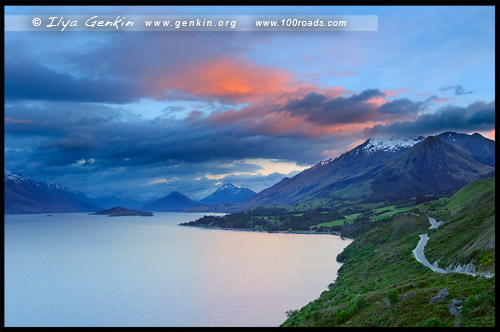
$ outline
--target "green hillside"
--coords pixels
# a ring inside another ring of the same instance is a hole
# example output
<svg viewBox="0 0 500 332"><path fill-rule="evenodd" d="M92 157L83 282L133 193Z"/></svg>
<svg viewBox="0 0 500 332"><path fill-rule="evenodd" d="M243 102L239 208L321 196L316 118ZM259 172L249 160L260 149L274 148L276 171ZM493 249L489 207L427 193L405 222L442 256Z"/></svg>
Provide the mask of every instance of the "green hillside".
<svg viewBox="0 0 500 332"><path fill-rule="evenodd" d="M438 261L439 266L443 268L450 265L473 263L479 271L494 271L495 267L495 178L492 177L476 181L465 186L451 197L436 204L427 203L419 207L421 211L444 221L443 225L433 232L426 247L426 256L431 263Z"/></svg>
<svg viewBox="0 0 500 332"><path fill-rule="evenodd" d="M455 273L442 274L433 272L416 261L412 252L419 240L419 234L427 233L430 239L425 249L425 254L431 263L436 256L442 262L459 261L463 263L476 262L482 271L494 269L494 177L468 184L450 198L425 203L410 212L377 222L377 226L356 238L337 258L345 263L339 271L337 280L316 300L299 309L288 311L289 317L281 326L495 326L495 278L476 277ZM443 225L436 230L430 230L426 213L433 217L435 212L437 220L444 220ZM455 300L463 302L460 316L452 316L448 307ZM446 287L448 295L441 301L431 304L430 300ZM486 258L480 255L486 252L491 254Z"/></svg>

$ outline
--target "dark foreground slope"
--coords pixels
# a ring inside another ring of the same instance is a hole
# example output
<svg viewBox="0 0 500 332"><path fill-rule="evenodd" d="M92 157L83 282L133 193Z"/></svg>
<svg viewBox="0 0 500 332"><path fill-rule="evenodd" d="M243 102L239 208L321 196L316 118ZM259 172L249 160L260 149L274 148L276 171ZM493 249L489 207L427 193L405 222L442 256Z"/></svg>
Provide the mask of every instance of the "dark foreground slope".
<svg viewBox="0 0 500 332"><path fill-rule="evenodd" d="M300 309L288 312L289 317L282 326L495 326L495 278L476 277L455 273L440 274L433 272L416 261L412 252L419 240L419 234L428 233L431 240L425 248L425 254L429 253L429 258L440 257L447 262L475 263L480 271L494 271L494 243L491 239L495 232L494 221L494 181L486 179L468 185L449 199L423 205L412 212L387 221L359 236L337 258L345 263L340 269L336 282L329 285L329 290L323 292L319 298ZM436 214L449 217L439 229L430 231L428 221L424 213ZM451 315L449 307L461 300L462 307L459 316ZM433 304L430 300L446 288L448 294ZM459 250L463 245L475 247L469 255ZM466 225L470 228L467 234L462 234L460 228ZM441 257L437 251L445 253Z"/></svg>

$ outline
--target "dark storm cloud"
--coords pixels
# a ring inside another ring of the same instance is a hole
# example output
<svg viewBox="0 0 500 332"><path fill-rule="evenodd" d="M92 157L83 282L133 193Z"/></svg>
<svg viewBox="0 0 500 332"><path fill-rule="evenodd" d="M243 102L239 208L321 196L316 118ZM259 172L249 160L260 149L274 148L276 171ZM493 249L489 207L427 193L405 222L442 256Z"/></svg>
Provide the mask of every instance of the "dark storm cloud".
<svg viewBox="0 0 500 332"><path fill-rule="evenodd" d="M94 159L94 163L87 163L78 166L102 170L118 167L136 168L161 166L182 163L230 162L250 158L263 158L291 160L304 164L316 163L321 157L322 150L331 146L331 138L326 137L307 140L299 138L258 135L241 126L209 127L199 124L195 125L187 120L157 119L153 121L145 119L136 119L129 121L117 111L100 105L88 104L74 104L71 112L67 111L68 103L36 103L37 111L32 111L32 121L25 123L5 124L6 142L31 139L30 146L31 150L24 155L25 160L36 160L41 165L48 166L68 167L67 172L79 172L74 166L80 160ZM28 116L33 106L20 103L18 108L15 103L9 110L9 115L23 117ZM50 123L43 123L43 117L51 118ZM315 143L315 148L311 150L310 143ZM96 121L81 121L96 118Z"/></svg>
<svg viewBox="0 0 500 332"><path fill-rule="evenodd" d="M377 89L368 89L366 90L365 90L359 94L355 94L351 97L347 99L349 99L356 102L360 102L367 101L372 98L375 97L384 97L385 93Z"/></svg>
<svg viewBox="0 0 500 332"><path fill-rule="evenodd" d="M119 79L107 77L101 77L93 79L87 78L77 78L67 73L61 73L34 62L25 61L21 62L13 61L7 61L5 65L5 99L10 100L42 100L81 101L124 103L136 100L145 93L132 81L124 79Z"/></svg>
<svg viewBox="0 0 500 332"><path fill-rule="evenodd" d="M310 93L301 99L294 99L283 108L294 115L302 115L312 122L331 124L341 124L354 123L366 121L373 119L376 110L372 104L366 102L370 99L376 97L382 97L386 94L376 89L368 89L359 94L356 94L349 97L338 97L330 99L323 95L315 92Z"/></svg>
<svg viewBox="0 0 500 332"><path fill-rule="evenodd" d="M375 104L370 102L372 98L382 98L386 96L385 93L377 89L369 89L349 97L338 97L329 99L324 95L314 92L307 95L303 98L290 101L284 108L295 115L304 115L309 120L316 123L339 124L357 123L375 120L385 120L400 116L415 115L426 108L435 96L431 97L424 101L412 101L406 98L392 100L379 107Z"/></svg>
<svg viewBox="0 0 500 332"><path fill-rule="evenodd" d="M471 116L467 122L471 125L484 125L482 124L490 125L494 125L495 123L495 109L493 106L489 108L486 108L477 112L472 116Z"/></svg>
<svg viewBox="0 0 500 332"><path fill-rule="evenodd" d="M125 110L116 110L108 106L96 104L53 101L6 101L5 106L5 123L4 128L6 134L19 137L51 137L58 139L77 133L91 135L95 126L112 121L120 121L131 114Z"/></svg>
<svg viewBox="0 0 500 332"><path fill-rule="evenodd" d="M453 90L456 95L472 94L474 92L470 91L465 91L463 87L460 85L453 85L455 86L443 87L445 88L440 88L441 91Z"/></svg>
<svg viewBox="0 0 500 332"><path fill-rule="evenodd" d="M98 146L97 147L96 139L92 136L83 137L79 136L74 137L65 137L59 140L48 142L50 143L41 144L40 147L44 149L51 148L57 148L66 151L79 151L92 150L96 150Z"/></svg>
<svg viewBox="0 0 500 332"><path fill-rule="evenodd" d="M378 110L380 113L391 114L410 114L414 113L415 114L423 109L425 104L424 102L415 102L410 100L406 98L401 98L403 99L398 99L394 100L382 105Z"/></svg>
<svg viewBox="0 0 500 332"><path fill-rule="evenodd" d="M14 136L26 137L39 138L39 136L46 137L59 137L65 135L65 130L61 130L51 125L46 124L32 123L10 123L5 120L4 127L5 133Z"/></svg>
<svg viewBox="0 0 500 332"><path fill-rule="evenodd" d="M254 134L242 127L209 128L193 124L186 120L161 119L154 121L139 118L129 122L115 114L114 110L91 104L73 104L73 112L66 111L67 103L36 103L37 111L32 111L33 122L11 124L24 127L12 133L12 126L6 126L6 147L22 141L24 149L7 149L5 155L7 168L38 179L53 181L87 193L112 192L124 192L148 199L177 190L200 198L216 187L216 183L229 181L260 190L280 180L285 175L264 176L256 175L261 166L232 162L250 158L267 158L294 161L311 164L322 158L321 151L332 146L333 138L315 139L311 149L312 141L287 137L279 138ZM35 115L41 114L52 119L46 126L47 136L40 136L40 120ZM83 116L92 118L99 114L108 121L80 121ZM226 179L206 179L204 175L233 174ZM23 105L17 115L21 117L29 113L30 105ZM16 105L12 104L9 113L15 114ZM245 175L236 175L241 172L251 174ZM113 115L107 118L106 112ZM58 134L50 135L51 131Z"/></svg>
<svg viewBox="0 0 500 332"><path fill-rule="evenodd" d="M219 33L188 33L170 34L149 32L147 33L115 34L101 34L85 43L80 41L62 43L62 37L48 34L42 35L23 35L24 39L19 40L9 35L6 41L5 66L5 97L9 100L50 100L92 102L125 103L145 98L168 99L177 98L192 99L201 98L180 82L185 79L186 71L206 65L211 61L222 58L241 59L241 53L248 45L258 43L261 38L247 34L240 34L242 39L248 38L245 48L232 42L226 35ZM49 45L57 44L57 51L52 51ZM35 53L29 49L38 45Z"/></svg>
<svg viewBox="0 0 500 332"><path fill-rule="evenodd" d="M489 130L495 129L495 105L494 101L489 103L481 102L476 102L466 107L451 106L443 107L436 112L431 114L424 114L420 116L414 121L397 122L385 125L377 125L366 130L367 136L386 135L404 136L433 134L448 131L458 131L467 132Z"/></svg>

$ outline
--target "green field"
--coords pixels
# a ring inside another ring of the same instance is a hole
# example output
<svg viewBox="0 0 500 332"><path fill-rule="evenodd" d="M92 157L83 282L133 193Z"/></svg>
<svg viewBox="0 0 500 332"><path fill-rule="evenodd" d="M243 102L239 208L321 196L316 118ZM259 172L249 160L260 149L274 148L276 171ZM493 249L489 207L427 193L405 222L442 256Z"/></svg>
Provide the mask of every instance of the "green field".
<svg viewBox="0 0 500 332"><path fill-rule="evenodd" d="M391 208L387 210L387 212L377 215L370 216L370 220L378 220L386 218L391 217L398 213L406 212L413 209L414 207L415 206L403 207L399 208L395 208L395 206L391 206ZM386 211L386 210L382 210L382 211ZM376 209L379 210L381 209Z"/></svg>
<svg viewBox="0 0 500 332"><path fill-rule="evenodd" d="M352 224L355 220L362 213L356 213L348 215L345 216L341 219L336 219L332 221L328 222L321 223L316 225L310 226L310 230L318 226L323 226L327 227L334 226L343 226L345 222L348 224Z"/></svg>

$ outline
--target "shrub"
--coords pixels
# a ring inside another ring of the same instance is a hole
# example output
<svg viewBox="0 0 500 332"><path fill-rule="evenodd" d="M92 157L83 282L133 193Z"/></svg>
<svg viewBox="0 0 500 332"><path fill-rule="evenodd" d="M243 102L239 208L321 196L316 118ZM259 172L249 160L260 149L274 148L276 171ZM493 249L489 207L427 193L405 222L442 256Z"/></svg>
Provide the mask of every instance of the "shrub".
<svg viewBox="0 0 500 332"><path fill-rule="evenodd" d="M348 320L349 318L349 313L345 310L341 310L337 315L337 320L339 324L340 324Z"/></svg>
<svg viewBox="0 0 500 332"><path fill-rule="evenodd" d="M362 295L357 295L354 300L352 304L350 305L349 310L350 313L353 314L358 312L367 305L367 302L364 296Z"/></svg>
<svg viewBox="0 0 500 332"><path fill-rule="evenodd" d="M390 290L389 289L386 293L386 296L389 301L391 305L398 302L399 295L397 291L394 289Z"/></svg>

